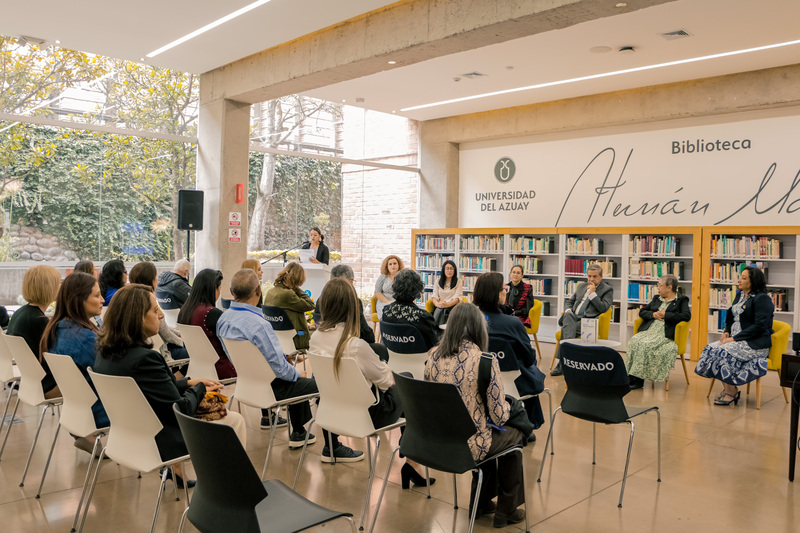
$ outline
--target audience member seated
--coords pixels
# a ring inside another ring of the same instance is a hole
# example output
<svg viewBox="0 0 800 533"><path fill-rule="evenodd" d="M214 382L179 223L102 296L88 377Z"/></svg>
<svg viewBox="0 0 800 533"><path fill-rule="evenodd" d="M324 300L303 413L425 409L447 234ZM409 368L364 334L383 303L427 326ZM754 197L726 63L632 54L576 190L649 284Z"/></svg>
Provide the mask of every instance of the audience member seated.
<svg viewBox="0 0 800 533"><path fill-rule="evenodd" d="M294 328L298 333L294 338L295 347L299 350L308 349L310 333L305 313L314 310L315 306L313 300L300 288L306 280L305 271L299 263L291 262L279 273L274 282L274 286L268 291L264 298L264 305L278 307L284 310L288 316Z"/></svg>
<svg viewBox="0 0 800 533"><path fill-rule="evenodd" d="M73 268L73 272L81 272L89 274L97 278L98 274L93 262L89 260L80 260Z"/></svg>
<svg viewBox="0 0 800 533"><path fill-rule="evenodd" d="M565 311L559 320L559 326L561 326L561 340L580 337L581 318L596 318L610 308L613 304L613 287L602 279L603 275L602 268L597 264L590 264L587 268L587 281L579 284L574 294L569 297L565 305ZM558 353L556 356L558 363L551 373L552 376L562 376L562 364Z"/></svg>
<svg viewBox="0 0 800 533"><path fill-rule="evenodd" d="M149 338L156 334L163 314L150 287L135 284L121 288L105 315L105 326L98 338L98 353L93 367L94 371L102 374L133 377L164 428L154 437L162 460L167 461L188 453L172 408L175 403L183 414L193 416L206 393L221 390L223 384L209 379L189 380L176 380L161 355L152 349ZM213 422L229 425L234 429L243 446L246 446L246 430L244 419L237 413L228 410L227 416ZM180 465L174 465L174 481L179 488L183 488L183 479ZM188 487L193 486L194 482L188 481Z"/></svg>
<svg viewBox="0 0 800 533"><path fill-rule="evenodd" d="M172 271L164 272L158 276L158 284L156 290L156 295L160 305L164 309L177 309L183 306L188 298L191 288L188 279L191 267L190 262L186 259L180 259L175 264Z"/></svg>
<svg viewBox="0 0 800 533"><path fill-rule="evenodd" d="M380 269L380 276L376 282L374 296L376 299L376 310L379 320L383 318L383 311L385 306L394 301L393 283L398 272L404 268L402 260L398 256L390 255L385 258Z"/></svg>
<svg viewBox="0 0 800 533"><path fill-rule="evenodd" d="M463 293L463 282L458 276L456 264L452 260L448 260L443 263L438 282L434 283L432 295L430 299L434 307L433 315L435 324L437 327L447 322L448 315L454 307L462 301Z"/></svg>
<svg viewBox="0 0 800 533"><path fill-rule="evenodd" d="M327 283L319 300L322 313L325 318L312 336L310 346L311 351L334 357L334 375L338 373L340 362L343 357L354 359L366 379L371 383L377 402L368 409L375 429L395 423L402 415L402 406L395 392L393 375L386 362L382 361L366 342L359 338L359 311L361 303L353 286L345 277L334 277ZM416 471L407 461L401 471L403 489L408 489L412 480L416 486L427 486L427 480ZM431 479L431 484L436 480Z"/></svg>
<svg viewBox="0 0 800 533"><path fill-rule="evenodd" d="M418 273L409 269L403 269L396 275L393 287L395 301L385 307L382 320L389 323L411 324L418 329L428 350L438 343L438 335L441 330L436 326L432 315L415 304L415 300L419 298L422 292L424 285Z"/></svg>
<svg viewBox="0 0 800 533"><path fill-rule="evenodd" d="M658 381L665 381L674 367L678 354L678 347L675 343L675 331L677 323L690 320L691 316L688 297L677 294L678 280L674 275L668 274L661 277L657 286L658 293L649 304L641 308L638 315L643 320L636 334L630 340L627 348L626 365L632 390L642 388L645 380Z"/></svg>
<svg viewBox="0 0 800 533"><path fill-rule="evenodd" d="M41 381L46 399L61 397L61 393L47 364L40 352L40 346L43 335L49 321L45 314L48 307L56 298L61 284L61 275L54 267L46 265L38 265L28 269L23 278L22 293L23 297L28 303L20 307L11 317L6 333L24 338L32 353L37 355L46 373Z"/></svg>
<svg viewBox="0 0 800 533"><path fill-rule="evenodd" d="M375 336L373 331L367 322L364 313L363 307L359 305L359 338L368 343L373 350L378 354L382 361L388 361L388 349L383 345L375 342ZM346 280L352 285L354 284L354 271L349 265L339 264L330 269L331 280L340 277ZM322 294L316 301L315 309L313 313L314 322L319 325L322 321L321 312L320 314Z"/></svg>
<svg viewBox="0 0 800 533"><path fill-rule="evenodd" d="M509 276L510 281L507 285L506 305L510 308L512 315L518 317L526 328L531 326L528 315L534 304L533 291L531 285L523 281L524 271L522 265L514 265L511 269Z"/></svg>
<svg viewBox="0 0 800 533"><path fill-rule="evenodd" d="M223 276L220 271L211 269L202 269L194 279L194 284L187 300L181 309L177 319L177 323L201 327L220 359L215 363L215 366L219 379L229 379L237 376L236 370L225 352L222 344L217 335L217 324L223 312L214 305L219 298Z"/></svg>
<svg viewBox="0 0 800 533"><path fill-rule="evenodd" d="M93 276L83 272L74 272L66 277L57 295L54 314L47 325L41 340L41 353L48 352L71 357L90 386L94 387L86 369L94 364L96 356L96 345L98 330L91 318L99 316L103 308L103 300L98 282ZM109 419L99 399L93 404L92 409L96 426L100 428L109 426ZM73 435L75 447L92 454L95 439L94 436Z"/></svg>
<svg viewBox="0 0 800 533"><path fill-rule="evenodd" d="M478 378L480 361L488 345L486 324L482 313L472 304L457 305L451 313L447 328L439 345L431 351L426 365L425 380L455 385L474 421L477 433L468 440L474 459L478 461L511 447L523 444L523 434L518 430L505 424L510 416L510 407L506 399L497 359L491 360L491 376L485 399L478 391ZM484 480L477 507L476 516L494 513L494 527L498 528L523 521L525 517L524 510L517 508L524 503L523 469L521 453L510 453L482 466ZM470 509L475 505L474 498L477 485L477 475L473 474ZM491 500L496 496L496 504Z"/></svg>
<svg viewBox="0 0 800 533"><path fill-rule="evenodd" d="M261 265L259 261L255 259L247 259L243 261L240 267L242 269L248 268L252 270L256 273L259 282L262 282L263 275L263 271ZM259 301L258 306L259 307L263 306L263 301Z"/></svg>
<svg viewBox="0 0 800 533"><path fill-rule="evenodd" d="M114 259L105 263L99 276L99 285L104 301L104 307L108 306L113 295L122 287L127 283L127 270L122 260L118 259Z"/></svg>
<svg viewBox="0 0 800 533"><path fill-rule="evenodd" d="M713 403L717 405L737 405L740 398L738 387L767 374L767 359L771 345L771 340L774 305L772 300L766 292L766 280L762 270L751 266L745 268L740 275L738 282L738 290L732 306L727 311L726 324L720 341L713 342L704 348L695 370L698 375L709 378L715 378L723 383L723 390Z"/></svg>
<svg viewBox="0 0 800 533"><path fill-rule="evenodd" d="M232 280L230 289L235 299L228 310L220 318L217 325L217 335L222 339L247 340L257 347L269 364L276 376L271 385L276 398L280 400L319 392L314 378L308 378L305 371L300 371L289 364L281 350L279 341L270 324L263 317L261 309L255 306L261 296L261 286L254 272L249 269L243 269L236 273ZM306 438L305 424L312 418L309 401L287 406L292 426L289 443L290 448L301 448ZM338 462L354 462L363 460L363 452L353 450L339 442L337 435L331 434L334 448L333 454ZM327 435L321 461L332 462ZM316 443L316 437L312 434L308 436L308 444ZM262 418L269 416L269 410L262 410Z"/></svg>
<svg viewBox="0 0 800 533"><path fill-rule="evenodd" d="M162 347L162 355L168 355L174 360L181 360L190 357L181 338L178 330L170 327L162 317L158 333L163 342ZM129 276L129 282L144 285L152 288L154 293L157 285L157 269L153 262L140 262L132 267Z"/></svg>
<svg viewBox="0 0 800 533"><path fill-rule="evenodd" d="M545 375L536 367L536 354L532 347L525 328L519 319L501 312L500 307L505 303L506 291L501 273L495 272L489 272L481 275L477 278L473 295L473 302L485 315L487 321L488 335L505 340L511 344L518 362L518 367L521 374L515 381L519 393L523 396L542 393L544 386ZM529 418L536 430L545 422L539 398L535 397L527 399L523 402ZM532 432L529 441L535 441L535 436Z"/></svg>
<svg viewBox="0 0 800 533"><path fill-rule="evenodd" d="M318 227L312 227L309 231L309 238L308 242L302 245L301 249L308 249L314 252L314 256L309 259L313 263L329 264L329 249L324 243L324 236Z"/></svg>

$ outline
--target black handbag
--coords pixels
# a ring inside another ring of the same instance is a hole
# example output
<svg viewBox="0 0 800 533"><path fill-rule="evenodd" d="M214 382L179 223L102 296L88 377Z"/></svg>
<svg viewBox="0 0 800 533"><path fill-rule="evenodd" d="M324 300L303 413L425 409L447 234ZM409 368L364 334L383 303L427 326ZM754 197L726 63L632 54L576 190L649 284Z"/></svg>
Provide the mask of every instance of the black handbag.
<svg viewBox="0 0 800 533"><path fill-rule="evenodd" d="M505 399L509 403L511 410L509 417L505 425L519 430L524 435L523 445L527 445L527 440L534 430L534 426L529 419L528 414L522 402L513 396L506 395ZM478 372L478 391L486 402L488 388L491 378L493 353L483 353L480 360ZM488 418L488 405L485 404Z"/></svg>

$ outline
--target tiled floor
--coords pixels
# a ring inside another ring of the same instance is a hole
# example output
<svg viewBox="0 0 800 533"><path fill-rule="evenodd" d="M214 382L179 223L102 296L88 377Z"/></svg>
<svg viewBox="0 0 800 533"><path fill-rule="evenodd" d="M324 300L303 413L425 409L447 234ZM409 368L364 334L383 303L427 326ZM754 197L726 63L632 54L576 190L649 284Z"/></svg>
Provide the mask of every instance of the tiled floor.
<svg viewBox="0 0 800 533"><path fill-rule="evenodd" d="M709 382L692 374L687 387L680 365L673 372L669 393L662 384L629 393L625 401L631 405L659 405L662 413L662 483L656 481L656 416L647 414L636 421L637 428L623 509L616 508L630 429L626 425L597 427L597 465L591 466L592 425L559 414L556 431L556 455L548 457L541 484L536 482L547 426L537 431L539 442L525 449L526 489L531 529L540 533L574 531L605 532L748 531L797 532L800 521L800 478L797 487L787 479L790 406L784 400L773 371L764 380L761 411L755 409L755 387L746 402L734 407L716 407L705 397ZM21 412L24 423L15 425L0 464L0 530L11 533L69 532L89 456L73 447L71 437L61 434L40 500L34 498L57 420L48 415L25 487L18 487L39 413L28 407ZM459 510L453 510L452 478L433 473L439 480L432 488L432 499L427 501L424 489L401 490L397 460L375 530L382 532L419 532L466 531L469 476L459 478ZM148 474L137 480L137 474L106 460L84 532L148 532L158 484L157 474ZM319 504L352 512L359 520L367 478L367 462L332 466L320 463L321 438L310 450L297 490ZM291 485L300 452L287 450L285 430L279 431L268 474ZM256 410L244 411L249 424L248 452L260 472L270 434L259 429ZM156 531L175 531L185 503L175 501L169 483ZM547 378L557 404L563 394L563 378ZM390 446L383 444L378 465L378 476L385 474ZM475 531L493 531L490 517L477 520ZM343 522L326 525L327 531L349 531L349 526ZM544 345L545 361L548 365L553 346ZM395 445L399 434L395 431L388 440ZM363 441L348 444L363 451ZM376 498L380 488L380 479L372 491ZM520 531L524 528L511 526L506 531ZM189 524L184 531L197 531Z"/></svg>

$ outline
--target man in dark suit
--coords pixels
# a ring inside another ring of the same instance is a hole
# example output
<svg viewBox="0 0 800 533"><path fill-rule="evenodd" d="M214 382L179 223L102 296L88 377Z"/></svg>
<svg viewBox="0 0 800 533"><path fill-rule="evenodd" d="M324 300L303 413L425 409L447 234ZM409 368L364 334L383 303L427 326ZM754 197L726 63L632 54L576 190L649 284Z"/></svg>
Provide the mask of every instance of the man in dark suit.
<svg viewBox="0 0 800 533"><path fill-rule="evenodd" d="M592 264L587 267L587 281L579 284L574 294L567 300L564 313L558 321L561 328L561 340L580 337L581 318L596 318L610 308L613 303L613 287L602 279L602 268L597 264ZM551 373L552 377L562 375L562 365L560 357L556 354L559 359L557 364Z"/></svg>

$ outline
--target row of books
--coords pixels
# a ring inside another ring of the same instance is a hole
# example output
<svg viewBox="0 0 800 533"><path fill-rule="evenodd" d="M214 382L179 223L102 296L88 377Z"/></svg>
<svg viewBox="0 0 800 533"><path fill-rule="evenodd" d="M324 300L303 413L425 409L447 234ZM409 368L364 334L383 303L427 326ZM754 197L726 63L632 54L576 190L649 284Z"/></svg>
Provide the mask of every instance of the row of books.
<svg viewBox="0 0 800 533"><path fill-rule="evenodd" d="M477 279L478 275L464 275L462 279L463 283L463 287L464 291L474 291L475 286Z"/></svg>
<svg viewBox="0 0 800 533"><path fill-rule="evenodd" d="M711 266L711 281L717 283L737 283L741 272L748 266L754 266L760 269L768 280L768 263L764 262L743 262L741 263L713 263Z"/></svg>
<svg viewBox="0 0 800 533"><path fill-rule="evenodd" d="M679 280L684 279L685 275L684 270L684 262L680 261L644 261L633 258L629 260L629 274L630 278L650 279L656 280L666 274L671 274L676 276Z"/></svg>
<svg viewBox="0 0 800 533"><path fill-rule="evenodd" d="M428 272L419 272L420 277L423 283L427 287L433 287L438 281L440 277L439 274Z"/></svg>
<svg viewBox="0 0 800 533"><path fill-rule="evenodd" d="M712 242L711 253L712 257L750 258L771 259L777 259L781 257L781 252L780 241L774 238L753 236L747 236L737 237L721 235L712 237Z"/></svg>
<svg viewBox="0 0 800 533"><path fill-rule="evenodd" d="M417 258L417 269L431 269L440 270L444 262L448 260L452 260L454 257L445 257L437 255L419 255Z"/></svg>
<svg viewBox="0 0 800 533"><path fill-rule="evenodd" d="M708 317L708 328L709 332L721 331L725 329L726 324L727 310L722 309L720 310L712 310Z"/></svg>
<svg viewBox="0 0 800 533"><path fill-rule="evenodd" d="M768 291L768 295L772 298L774 306L775 306L775 311L783 311L787 312L790 311L789 306L789 298L788 291L784 289Z"/></svg>
<svg viewBox="0 0 800 533"><path fill-rule="evenodd" d="M709 298L709 307L714 307L727 308L731 306L735 298L736 293L738 289L734 286L729 288L711 288Z"/></svg>
<svg viewBox="0 0 800 533"><path fill-rule="evenodd" d="M531 285L533 294L536 296L551 295L552 293L552 280L548 278L544 278L540 279L532 279L527 281Z"/></svg>
<svg viewBox="0 0 800 533"><path fill-rule="evenodd" d="M490 251L499 253L503 253L504 249L503 242L503 236L496 236L492 237L484 236L462 236L460 242L460 247L461 251Z"/></svg>
<svg viewBox="0 0 800 533"><path fill-rule="evenodd" d="M496 258L480 256L464 256L459 258L459 269L463 271L475 271L488 272L496 270L497 262Z"/></svg>
<svg viewBox="0 0 800 533"><path fill-rule="evenodd" d="M529 253L556 253L556 242L555 237L551 236L539 238L531 237L525 237L511 238L510 243L512 253L516 252Z"/></svg>
<svg viewBox="0 0 800 533"><path fill-rule="evenodd" d="M640 307L635 307L627 309L626 323L632 325L634 324L635 320L639 318Z"/></svg>
<svg viewBox="0 0 800 533"><path fill-rule="evenodd" d="M597 238L581 238L568 236L566 239L566 254L586 254L603 255L603 239Z"/></svg>
<svg viewBox="0 0 800 533"><path fill-rule="evenodd" d="M628 246L628 254L634 256L680 256L680 240L673 236L636 236L630 238Z"/></svg>
<svg viewBox="0 0 800 533"><path fill-rule="evenodd" d="M512 257L511 265L518 265L522 267L525 274L541 274L543 269L543 263L542 259L530 256L519 256L517 257Z"/></svg>
<svg viewBox="0 0 800 533"><path fill-rule="evenodd" d="M628 300L635 300L643 302L648 302L658 294L657 285L632 282L628 284Z"/></svg>
<svg viewBox="0 0 800 533"><path fill-rule="evenodd" d="M416 239L416 246L417 250L430 250L451 252L455 252L455 237L437 237L426 235L418 235Z"/></svg>
<svg viewBox="0 0 800 533"><path fill-rule="evenodd" d="M575 259L565 259L565 274L568 276L582 276L586 274L587 267L592 264L598 264L602 268L603 276L606 277L617 277L617 263L610 260L604 261Z"/></svg>

